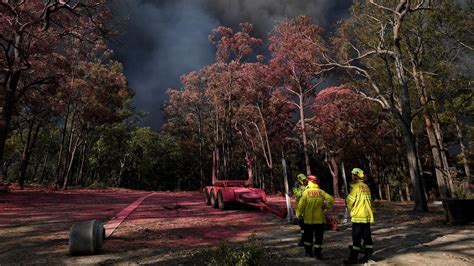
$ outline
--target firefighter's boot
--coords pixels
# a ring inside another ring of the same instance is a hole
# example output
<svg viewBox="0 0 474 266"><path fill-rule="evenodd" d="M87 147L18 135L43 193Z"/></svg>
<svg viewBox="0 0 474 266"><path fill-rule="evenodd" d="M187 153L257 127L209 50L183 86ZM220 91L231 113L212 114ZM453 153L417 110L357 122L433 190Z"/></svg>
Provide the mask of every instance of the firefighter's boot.
<svg viewBox="0 0 474 266"><path fill-rule="evenodd" d="M322 256L321 251L322 253L322 248L315 248L314 251L314 255L318 260L322 260L323 259Z"/></svg>
<svg viewBox="0 0 474 266"><path fill-rule="evenodd" d="M366 245L364 249L364 255L360 260L360 262L365 263L372 259L373 250L373 246L369 245Z"/></svg>
<svg viewBox="0 0 474 266"><path fill-rule="evenodd" d="M359 262L358 257L359 253L359 249L355 248L352 246L350 246L350 254L348 258L342 262L345 264L358 264Z"/></svg>

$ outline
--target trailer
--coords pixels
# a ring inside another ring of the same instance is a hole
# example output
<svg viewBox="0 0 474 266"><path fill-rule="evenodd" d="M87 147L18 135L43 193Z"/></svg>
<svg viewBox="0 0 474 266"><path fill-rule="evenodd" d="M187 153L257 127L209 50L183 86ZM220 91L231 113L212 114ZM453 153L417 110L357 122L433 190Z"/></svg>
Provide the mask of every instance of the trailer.
<svg viewBox="0 0 474 266"><path fill-rule="evenodd" d="M271 206L267 204L267 196L264 190L257 188L253 188L252 159L247 159L248 180L219 180L217 177L216 165L217 165L216 153L214 150L212 161L212 185L203 188L203 193L205 204L223 210L227 209L232 205L241 204L258 208L262 210L269 211L282 218L286 217L287 213L286 209L280 209L275 206Z"/></svg>

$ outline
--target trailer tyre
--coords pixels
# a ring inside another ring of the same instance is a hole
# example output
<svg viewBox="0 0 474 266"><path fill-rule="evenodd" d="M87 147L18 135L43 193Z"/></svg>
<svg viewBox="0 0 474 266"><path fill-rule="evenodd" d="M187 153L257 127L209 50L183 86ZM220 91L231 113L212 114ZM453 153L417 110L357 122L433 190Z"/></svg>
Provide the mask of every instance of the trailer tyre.
<svg viewBox="0 0 474 266"><path fill-rule="evenodd" d="M218 194L217 201L218 207L221 211L222 210L226 209L226 205L223 198L222 191L219 191Z"/></svg>
<svg viewBox="0 0 474 266"><path fill-rule="evenodd" d="M207 189L204 188L203 191L204 200L206 205L210 205L211 204L210 199L210 197Z"/></svg>
<svg viewBox="0 0 474 266"><path fill-rule="evenodd" d="M211 190L210 197L210 203L213 208L217 208L218 206L215 193L214 190Z"/></svg>
<svg viewBox="0 0 474 266"><path fill-rule="evenodd" d="M95 254L100 251L100 249L104 241L105 234L105 230L103 226L98 220L94 220L78 223L72 225L69 234L69 252L71 256L78 255L90 255Z"/></svg>

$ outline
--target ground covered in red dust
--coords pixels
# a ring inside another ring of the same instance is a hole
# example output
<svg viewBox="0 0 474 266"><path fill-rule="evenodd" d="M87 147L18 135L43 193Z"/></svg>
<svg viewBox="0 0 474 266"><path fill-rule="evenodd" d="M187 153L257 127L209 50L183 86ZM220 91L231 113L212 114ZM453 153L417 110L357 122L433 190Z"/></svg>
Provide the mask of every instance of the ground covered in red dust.
<svg viewBox="0 0 474 266"><path fill-rule="evenodd" d="M73 223L92 219L96 219L105 223L134 201L150 192L116 189L98 190L78 189L63 191L50 191L38 188L0 194L0 264L156 264L204 264L205 260L199 257L199 251L217 247L225 240L236 246L246 242L250 236L260 242L267 251L266 264L340 264L347 255L347 246L351 240L350 225L341 226L339 231L325 231L324 262L304 257L303 249L296 246L299 228L267 212L242 208L222 211L205 205L201 194L197 192L159 192L148 198L133 212L124 221L105 242L101 254L89 256L72 257L68 255L68 231ZM399 203L377 202L375 206L376 223L372 228L375 245L374 261L378 264L397 264L472 265L474 261L474 231L472 225L452 226L445 224L442 208L438 205L431 205L431 212L427 214L411 213L412 203ZM269 202L277 206L284 207L284 198L274 196L269 198Z"/></svg>
<svg viewBox="0 0 474 266"><path fill-rule="evenodd" d="M246 241L251 234L271 230L275 219L272 214L255 210L235 210L221 211L205 205L200 192L157 192L146 200L119 226L105 243L101 255L73 258L68 256L68 231L73 223L94 219L100 220L105 223L120 211L140 197L151 192L124 190L86 190L49 191L38 189L27 189L22 191L15 190L9 193L0 194L0 262L14 263L97 262L120 259L124 253L145 249L176 251L201 247L215 246L224 241L236 242ZM283 198L270 198L272 202L284 206ZM132 259L127 257L122 262Z"/></svg>

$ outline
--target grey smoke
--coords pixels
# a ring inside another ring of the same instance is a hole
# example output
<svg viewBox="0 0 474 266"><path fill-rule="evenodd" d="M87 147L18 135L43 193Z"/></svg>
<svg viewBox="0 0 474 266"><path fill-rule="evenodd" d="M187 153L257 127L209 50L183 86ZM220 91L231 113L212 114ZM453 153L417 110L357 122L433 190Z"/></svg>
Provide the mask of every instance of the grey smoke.
<svg viewBox="0 0 474 266"><path fill-rule="evenodd" d="M236 25L243 21L247 21L255 25L257 30L264 35L271 31L275 23L288 17L293 18L302 15L308 15L312 17L314 23L319 25L325 27L348 14L348 8L353 1L349 0L254 0L208 0L206 6L210 13L221 21Z"/></svg>
<svg viewBox="0 0 474 266"><path fill-rule="evenodd" d="M120 6L120 15L129 17L125 33L118 40L119 46L115 47L117 59L123 63L130 86L136 93L134 100L138 110L144 111L149 114L143 119L142 124L158 130L163 123L161 106L167 97L165 93L167 88L180 86L180 76L184 74L210 64L214 61L214 47L208 42L207 37L216 26L221 25L236 28L240 22L246 21L254 24L257 36L264 39L274 26L275 21L280 21L286 17L294 17L300 15L308 15L312 17L314 22L326 28L347 15L351 0L247 0L129 0Z"/></svg>

